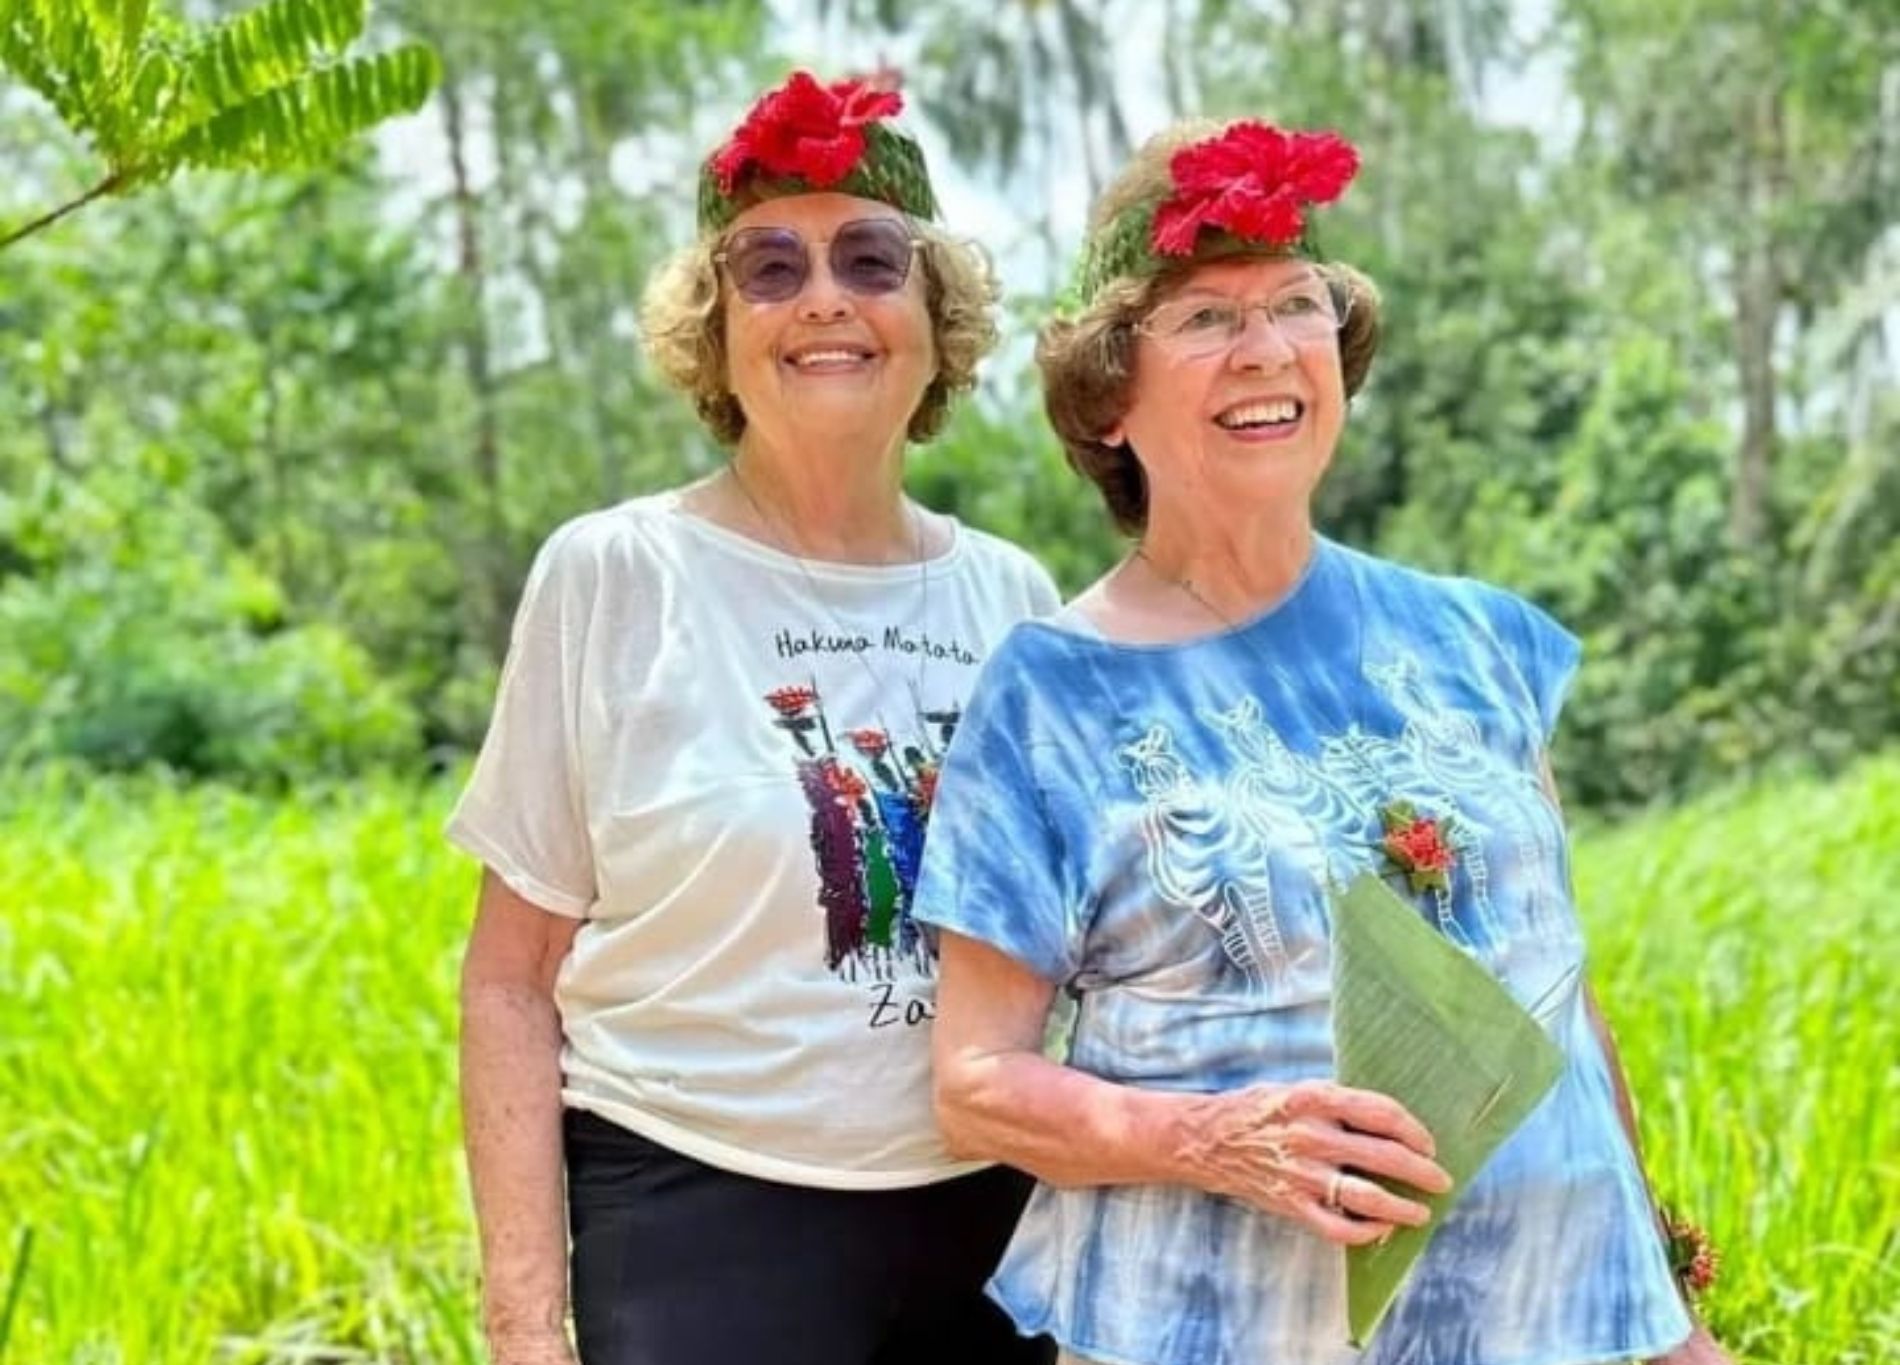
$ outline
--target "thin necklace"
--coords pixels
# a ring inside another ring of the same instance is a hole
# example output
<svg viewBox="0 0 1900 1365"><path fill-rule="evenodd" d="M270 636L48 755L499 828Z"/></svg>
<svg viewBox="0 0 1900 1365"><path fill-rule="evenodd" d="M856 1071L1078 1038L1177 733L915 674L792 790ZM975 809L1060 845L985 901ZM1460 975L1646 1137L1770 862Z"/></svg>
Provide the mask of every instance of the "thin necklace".
<svg viewBox="0 0 1900 1365"><path fill-rule="evenodd" d="M1144 546L1137 542L1131 552L1160 581L1183 592L1231 635L1240 636L1244 624L1216 607L1195 585L1189 576L1168 574L1147 553ZM1365 615L1363 599L1356 576L1348 569L1346 576L1351 588L1355 607L1352 623L1356 630L1355 664L1358 675L1364 679ZM1287 593L1274 604L1274 610L1289 601L1309 576L1317 570L1321 546L1317 537L1313 544L1312 557ZM1249 640L1246 645L1264 662L1267 657Z"/></svg>
<svg viewBox="0 0 1900 1365"><path fill-rule="evenodd" d="M1163 570L1147 553L1144 545L1137 543L1132 549L1133 556L1141 561L1154 576L1164 583L1182 591L1230 633L1240 628L1237 621L1211 603L1195 586L1192 579L1186 575L1172 575Z"/></svg>
<svg viewBox="0 0 1900 1365"><path fill-rule="evenodd" d="M766 514L740 472L735 458L725 466L754 516L779 551L794 562L806 586L808 597L814 600L836 626L841 638L851 638L854 633L821 591L806 559L791 548L788 540ZM913 559L919 569L919 601L910 621L928 621L930 581L929 562L924 553L922 518L906 503L906 515L911 524ZM865 649L849 651L865 671L873 686L873 712L894 743L897 738L882 710L882 699L890 692L886 680L870 662ZM930 655L925 641L918 640L916 672L910 683L911 700L914 711L922 712L925 675Z"/></svg>

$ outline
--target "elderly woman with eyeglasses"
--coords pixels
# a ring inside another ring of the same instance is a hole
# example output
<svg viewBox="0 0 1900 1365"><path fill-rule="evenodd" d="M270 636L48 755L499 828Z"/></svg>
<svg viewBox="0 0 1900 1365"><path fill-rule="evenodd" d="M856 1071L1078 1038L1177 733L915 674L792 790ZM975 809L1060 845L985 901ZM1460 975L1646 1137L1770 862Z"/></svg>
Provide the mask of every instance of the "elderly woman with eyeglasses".
<svg viewBox="0 0 1900 1365"><path fill-rule="evenodd" d="M1053 1347L1021 1337L981 1290L1030 1189L1021 1173L949 1153L931 1116L929 1046L937 939L913 917L912 894L940 763L980 664L1009 625L1058 603L1048 575L1024 552L913 503L901 486L906 444L931 437L993 339L994 284L980 255L942 235L922 152L886 121L901 107L894 91L796 74L762 99L701 172L698 237L654 278L643 313L649 351L733 455L701 482L578 517L547 540L528 579L489 735L449 830L486 868L463 975L463 1095L468 1156L482 1248L485 1327L495 1365L640 1365L893 1365L1047 1361Z"/></svg>
<svg viewBox="0 0 1900 1365"><path fill-rule="evenodd" d="M916 913L943 930L936 1050L938 1113L953 1151L1021 1166L1041 1180L990 1289L1023 1330L1052 1333L1072 1360L1131 1365L1576 1365L1659 1356L1677 1362L1724 1360L1677 1295L1637 1156L1614 1049L1580 976L1583 953L1568 882L1565 834L1544 756L1578 652L1570 634L1517 596L1476 582L1430 576L1351 550L1316 533L1312 503L1379 341L1380 299L1364 275L1318 256L1307 216L1345 191L1359 163L1339 137L1246 122L1179 127L1143 148L1096 206L1072 312L1044 329L1038 354L1053 426L1134 547L1057 616L1017 627L989 663L944 773ZM1417 914L1551 1019L1565 1069L1548 1097L1452 1200L1398 1298L1363 1352L1349 1347L1343 1250L1424 1223L1450 1184L1429 1131L1395 1099L1335 1079L1329 892L1361 874L1400 871ZM1045 1025L1058 990L1076 1002L1065 1060L1044 1055ZM1406 839L1388 840L1393 812L1404 812Z"/></svg>

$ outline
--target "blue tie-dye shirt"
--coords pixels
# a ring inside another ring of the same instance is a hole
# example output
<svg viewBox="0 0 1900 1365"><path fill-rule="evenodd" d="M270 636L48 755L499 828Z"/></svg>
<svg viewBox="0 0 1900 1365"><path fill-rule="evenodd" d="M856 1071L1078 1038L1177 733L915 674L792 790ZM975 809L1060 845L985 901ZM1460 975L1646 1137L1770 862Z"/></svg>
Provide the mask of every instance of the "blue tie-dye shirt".
<svg viewBox="0 0 1900 1365"><path fill-rule="evenodd" d="M1462 1193L1366 1352L1347 1346L1343 1252L1291 1221L1180 1185L1037 1190L990 1288L1025 1331L1049 1332L1078 1355L1125 1365L1567 1365L1659 1354L1688 1334L1582 995L1582 955L1560 815L1540 781L1540 759L1577 660L1576 640L1534 607L1495 587L1417 573L1321 540L1297 588L1273 610L1227 633L1171 645L1118 644L1061 621L1019 625L988 664L947 763L926 849L917 916L995 946L1077 997L1070 1065L1113 1081L1162 1090L1208 1092L1333 1074L1327 886L1374 864L1380 806L1397 799L1452 822L1457 856L1449 893L1419 897L1420 909L1542 1018L1570 1060L1561 1083Z"/></svg>

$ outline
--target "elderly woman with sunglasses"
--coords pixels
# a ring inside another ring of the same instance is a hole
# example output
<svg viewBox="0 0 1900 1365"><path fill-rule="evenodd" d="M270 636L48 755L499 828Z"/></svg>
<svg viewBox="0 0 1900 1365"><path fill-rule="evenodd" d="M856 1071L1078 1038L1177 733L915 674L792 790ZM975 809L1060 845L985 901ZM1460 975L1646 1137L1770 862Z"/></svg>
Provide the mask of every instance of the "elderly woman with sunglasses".
<svg viewBox="0 0 1900 1365"><path fill-rule="evenodd" d="M928 1052L937 942L912 916L912 890L940 763L979 665L1011 623L1057 605L1050 578L1023 552L910 502L901 489L905 444L931 436L993 338L993 283L982 258L929 225L936 208L920 149L885 121L901 106L895 92L798 74L764 98L703 168L698 237L653 280L644 311L648 349L733 456L709 479L577 518L544 545L525 589L492 726L449 833L486 866L463 978L463 1095L468 1154L482 1246L485 1326L496 1365L567 1361L570 1284L576 1346L585 1365L848 1365L1047 1361L1053 1347L1021 1337L980 1291L1029 1193L1022 1174L949 1154L932 1120Z"/></svg>
<svg viewBox="0 0 1900 1365"><path fill-rule="evenodd" d="M1078 280L1077 312L1046 327L1039 350L1049 412L1070 456L1135 542L1129 555L1055 617L1016 628L986 668L943 778L917 913L944 930L936 1048L939 1114L953 1151L1021 1166L1041 1179L991 1289L1023 1330L1051 1332L1073 1359L1128 1365L1569 1365L1657 1356L1680 1362L1724 1359L1678 1299L1638 1161L1613 1048L1585 988L1560 815L1543 757L1578 650L1569 633L1515 595L1474 582L1429 576L1350 550L1315 533L1312 504L1380 336L1379 299L1365 276L1316 257L1305 215L1345 191L1358 157L1340 138L1247 122L1173 129L1140 152L1097 207ZM1546 1018L1567 1063L1554 1091L1459 1192L1364 1353L1349 1346L1344 1249L1428 1222L1426 1198L1451 1189L1431 1133L1393 1097L1341 1084L1334 1075L1329 891L1365 873L1401 873L1414 910ZM1043 1054L1045 1023L1058 990L1077 1002L1066 1063Z"/></svg>

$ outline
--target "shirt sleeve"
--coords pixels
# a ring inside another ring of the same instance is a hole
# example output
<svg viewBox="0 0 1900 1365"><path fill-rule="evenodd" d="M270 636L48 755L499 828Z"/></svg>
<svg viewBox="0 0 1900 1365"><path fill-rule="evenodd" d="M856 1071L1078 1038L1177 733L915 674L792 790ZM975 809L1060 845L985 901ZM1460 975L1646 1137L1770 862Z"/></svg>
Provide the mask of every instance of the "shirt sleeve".
<svg viewBox="0 0 1900 1365"><path fill-rule="evenodd" d="M1066 984L1078 971L1081 940L1061 839L1038 783L1032 761L1036 743L1029 724L1034 685L1018 663L1019 628L986 667L954 739L935 795L914 905L916 918L990 945L1052 983Z"/></svg>
<svg viewBox="0 0 1900 1365"><path fill-rule="evenodd" d="M445 829L450 841L481 860L517 894L548 911L574 918L586 917L596 899L593 852L585 811L584 789L576 739L581 661L598 575L585 546L569 527L552 535L537 556L521 596L490 726L468 783Z"/></svg>
<svg viewBox="0 0 1900 1365"><path fill-rule="evenodd" d="M1505 640L1516 652L1518 669L1524 678L1544 745L1549 746L1565 700L1580 663L1581 645L1577 637L1542 609L1518 596L1502 593L1506 603Z"/></svg>

